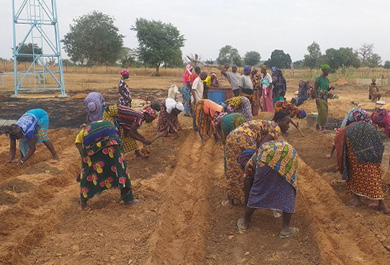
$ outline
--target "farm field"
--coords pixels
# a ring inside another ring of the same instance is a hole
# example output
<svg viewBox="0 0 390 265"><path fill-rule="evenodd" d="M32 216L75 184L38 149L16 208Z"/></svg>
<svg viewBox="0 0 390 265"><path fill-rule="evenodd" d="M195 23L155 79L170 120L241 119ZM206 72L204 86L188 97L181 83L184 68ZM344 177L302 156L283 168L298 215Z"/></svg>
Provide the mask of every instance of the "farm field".
<svg viewBox="0 0 390 265"><path fill-rule="evenodd" d="M303 138L293 126L283 138L293 145L300 156L299 183L296 210L291 223L301 230L296 236L283 240L278 237L281 220L274 217L271 211L257 210L247 233L241 234L237 231L236 220L243 215L244 206L225 207L220 203L226 198L222 143L209 138L203 146L199 137L191 128L192 120L181 114L179 118L183 128L178 139L168 138L157 139L152 145L150 158L144 160L128 153L127 158L135 196L144 202L127 208L119 202L119 191L114 189L103 193L90 200L90 210L82 211L79 207L79 188L75 179L80 169L80 157L73 143L79 127L85 120L85 111L82 102L87 93L94 91L102 93L108 104L116 103L118 75L111 73L65 73L68 97L62 98L52 96L25 94L18 98L12 98L12 79L4 76L4 86L0 87L0 119L17 119L28 109L39 107L47 111L50 118L49 136L62 160L56 164L49 164L50 152L42 145L37 145L36 154L19 169L15 164L3 166L8 159L9 140L5 134L0 135L0 263L9 264L217 264L390 264L390 217L366 207L368 201L364 200L361 208L350 206L346 186L336 169L336 159L327 159L334 135L334 131L354 103L371 113L377 105L368 100L367 87L346 78L332 79L338 99L329 100L329 121L326 134L319 133L304 120L298 121L305 136ZM181 85L181 76L175 74L158 77L131 74L129 83L133 97L141 99L151 95L159 99L164 99L171 84ZM385 200L390 201L390 175L389 171L390 141L384 137L385 151L383 162ZM299 76L286 75L289 100L298 88ZM141 126L141 132L150 139L155 136L156 121ZM301 106L307 113L316 112L315 102L309 99ZM260 113L257 119L270 119L270 114ZM227 81L220 76L221 86L228 86ZM390 102L390 96L382 99Z"/></svg>

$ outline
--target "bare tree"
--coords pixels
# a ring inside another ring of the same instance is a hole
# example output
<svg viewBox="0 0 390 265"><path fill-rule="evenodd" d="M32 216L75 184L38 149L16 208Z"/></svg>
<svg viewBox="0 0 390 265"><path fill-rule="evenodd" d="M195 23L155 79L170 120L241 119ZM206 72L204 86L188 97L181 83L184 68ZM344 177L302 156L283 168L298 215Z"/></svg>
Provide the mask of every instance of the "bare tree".
<svg viewBox="0 0 390 265"><path fill-rule="evenodd" d="M374 44L365 44L367 43L363 44L361 48L359 48L358 53L360 55L360 59L362 63L363 66L365 66L367 62L367 60L371 58L373 54L373 52Z"/></svg>

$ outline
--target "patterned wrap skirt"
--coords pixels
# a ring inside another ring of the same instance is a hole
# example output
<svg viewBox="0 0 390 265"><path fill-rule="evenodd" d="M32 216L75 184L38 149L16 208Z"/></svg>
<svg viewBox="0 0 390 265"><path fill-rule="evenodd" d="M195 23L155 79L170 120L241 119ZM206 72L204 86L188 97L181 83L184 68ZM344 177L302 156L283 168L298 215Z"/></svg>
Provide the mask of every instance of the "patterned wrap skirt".
<svg viewBox="0 0 390 265"><path fill-rule="evenodd" d="M234 130L227 136L224 150L224 154L225 174L227 182L227 193L228 199L234 199L240 201L240 203L245 203L245 198L244 185L245 175L244 171L241 167L237 160L244 150L249 149L256 149L256 142L250 136L239 130Z"/></svg>
<svg viewBox="0 0 390 265"><path fill-rule="evenodd" d="M280 210L284 212L291 213L295 213L295 206L296 190L277 172L270 167L266 165L257 168L255 173L254 178L253 184L249 194L248 202L247 206L251 208L262 208L274 210Z"/></svg>
<svg viewBox="0 0 390 265"><path fill-rule="evenodd" d="M363 162L359 163L351 145L347 139L347 155L348 175L349 177L346 182L347 183L347 187L351 194L356 194L356 195L365 197L369 199L376 200L383 199L384 197L382 186L382 176L381 165L377 163Z"/></svg>
<svg viewBox="0 0 390 265"><path fill-rule="evenodd" d="M207 136L205 135L210 136L214 133L213 119L214 118L209 115L205 114L204 109L204 102L203 100L199 100L196 104L195 108L194 123L194 127L198 130L200 135Z"/></svg>
<svg viewBox="0 0 390 265"><path fill-rule="evenodd" d="M326 125L328 113L328 105L327 100L323 99L319 99L319 101L317 104L317 109L318 113L317 120L317 124L322 127Z"/></svg>
<svg viewBox="0 0 390 265"><path fill-rule="evenodd" d="M87 147L83 146L82 165L80 185L80 198L85 201L91 198L105 190L115 187L119 187L121 190L122 197L121 199L126 202L131 201L134 199L131 187L130 177L127 166L124 154L121 147L121 140L118 133L113 125L108 126L106 121L99 121L88 125L84 132L84 136L83 141L86 145L85 136L96 138L90 150L95 149L92 151L88 151ZM91 133L88 135L89 128ZM106 132L110 130L110 134ZM116 133L111 132L116 131Z"/></svg>

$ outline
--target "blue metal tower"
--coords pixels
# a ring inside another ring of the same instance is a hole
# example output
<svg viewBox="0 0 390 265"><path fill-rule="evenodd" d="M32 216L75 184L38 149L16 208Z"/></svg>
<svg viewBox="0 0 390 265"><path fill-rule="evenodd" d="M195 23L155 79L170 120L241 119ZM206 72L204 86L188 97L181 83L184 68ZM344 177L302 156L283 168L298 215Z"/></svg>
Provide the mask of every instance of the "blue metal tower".
<svg viewBox="0 0 390 265"><path fill-rule="evenodd" d="M14 96L18 96L20 91L29 91L33 90L37 91L56 90L61 90L61 96L66 96L61 55L60 40L58 25L58 18L57 13L56 0L12 0L13 22L13 41L14 75L14 83L15 85ZM27 63L18 63L17 58L30 58ZM27 52L25 50L21 51L22 47L26 45L31 45L32 49ZM20 69L24 66L23 71Z"/></svg>

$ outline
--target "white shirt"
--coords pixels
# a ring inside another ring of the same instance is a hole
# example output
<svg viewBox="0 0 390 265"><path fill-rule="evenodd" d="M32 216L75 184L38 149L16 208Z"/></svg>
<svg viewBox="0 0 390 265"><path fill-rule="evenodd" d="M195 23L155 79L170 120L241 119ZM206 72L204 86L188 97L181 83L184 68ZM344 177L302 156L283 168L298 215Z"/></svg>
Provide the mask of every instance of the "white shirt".
<svg viewBox="0 0 390 265"><path fill-rule="evenodd" d="M195 100L197 101L202 99L203 97L203 93L204 89L203 82L199 76L193 81L192 89L195 93Z"/></svg>

